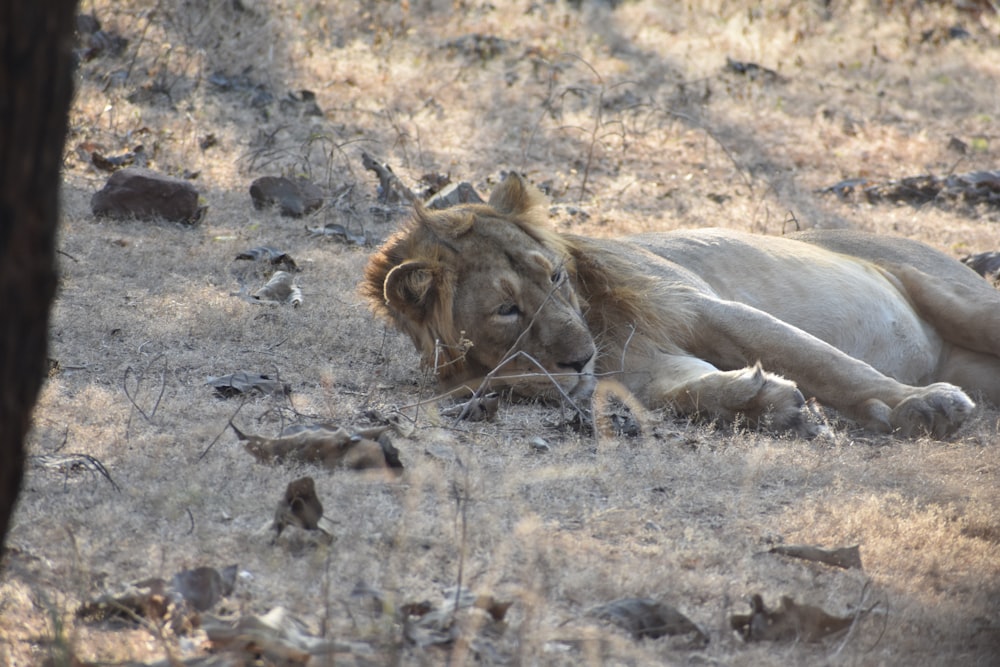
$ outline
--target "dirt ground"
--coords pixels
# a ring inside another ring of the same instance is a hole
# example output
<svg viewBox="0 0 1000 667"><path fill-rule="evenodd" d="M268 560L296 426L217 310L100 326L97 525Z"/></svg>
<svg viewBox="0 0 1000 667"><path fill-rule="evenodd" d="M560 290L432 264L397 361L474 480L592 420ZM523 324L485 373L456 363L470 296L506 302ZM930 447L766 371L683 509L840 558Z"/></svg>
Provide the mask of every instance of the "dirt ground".
<svg viewBox="0 0 1000 667"><path fill-rule="evenodd" d="M918 239L956 256L1000 249L1000 207L957 200L879 202L822 191L849 178L878 183L924 174L944 176L999 168L1000 158L1000 18L991 2L847 2L463 1L358 2L84 0L80 10L97 17L105 34L82 52L65 158L60 291L52 315L51 373L34 417L29 455L84 454L102 462L114 484L92 470L56 470L33 458L0 573L0 664L305 664L304 654L207 660L207 631L149 618L116 624L79 618L80 605L132 582L201 566L238 566L234 591L208 613L227 621L284 607L309 635L340 643L308 664L767 665L994 665L1000 650L1000 410L988 404L949 442L873 436L834 419L831 435L807 441L689 423L660 412L642 420L638 436L574 433L557 406L503 403L493 422L457 423L436 413L434 380L423 373L409 339L374 320L355 290L369 252L405 218L405 207L379 202L376 177L361 165L362 150L389 164L403 182L421 194L443 175L487 194L502 170L519 170L551 196L558 229L594 235L716 226L776 235L796 228L851 227ZM272 437L291 424L322 422L368 427L376 414L413 426L390 433L405 471L400 475L257 463L227 426ZM208 209L198 224L94 218L89 200L108 178L91 156L119 157L139 146L149 168L191 180ZM848 631L823 639L745 642L730 629L730 616L748 613L754 593L774 608L782 596L857 620ZM705 645L679 637L637 639L591 613L600 605L630 596L656 599L683 613L709 638ZM266 244L293 256L303 300L299 307L262 305L247 297L240 252ZM262 175L306 176L324 190L324 206L297 220L252 207L248 185ZM332 543L293 527L274 540L271 519L289 481L313 476ZM431 627L426 609L442 609L457 585L510 607L499 621L479 609L462 610L450 628ZM205 381L240 370L268 374L291 392L221 399ZM841 569L768 552L777 545L859 546L863 568ZM363 245L306 231L338 223Z"/></svg>

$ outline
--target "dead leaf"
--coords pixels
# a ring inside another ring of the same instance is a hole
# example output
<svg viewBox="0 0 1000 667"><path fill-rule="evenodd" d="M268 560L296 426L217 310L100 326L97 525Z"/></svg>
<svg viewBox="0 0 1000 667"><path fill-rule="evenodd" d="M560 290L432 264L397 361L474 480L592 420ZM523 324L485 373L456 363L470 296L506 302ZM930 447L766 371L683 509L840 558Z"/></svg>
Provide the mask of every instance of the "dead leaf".
<svg viewBox="0 0 1000 667"><path fill-rule="evenodd" d="M480 397L474 396L467 401L456 404L440 410L440 415L473 422L484 421L492 421L497 413L501 394L495 393L490 393Z"/></svg>
<svg viewBox="0 0 1000 667"><path fill-rule="evenodd" d="M116 491L121 492L120 488L102 463L97 459L87 454L72 453L68 454L54 454L29 455L28 460L31 464L43 468L57 471L67 477L76 472L88 471L102 475Z"/></svg>
<svg viewBox="0 0 1000 667"><path fill-rule="evenodd" d="M632 634L635 639L649 638L654 639L666 636L674 636L691 635L690 647L702 647L708 644L709 640L708 636L682 613L670 605L647 598L624 598L600 606L590 611L588 615L611 622Z"/></svg>
<svg viewBox="0 0 1000 667"><path fill-rule="evenodd" d="M167 623L178 634L186 634L200 624L199 612L210 609L223 597L230 595L234 589L238 566L232 565L219 571L211 567L203 567L181 571L174 575L169 583L161 578L149 578L128 585L121 591L115 594L103 594L96 599L82 604L76 612L77 617L87 622L115 621L132 625L143 619Z"/></svg>
<svg viewBox="0 0 1000 667"><path fill-rule="evenodd" d="M481 61L490 60L502 54L515 47L519 42L508 40L494 35L479 33L471 33L445 42L441 47L453 54L460 54Z"/></svg>
<svg viewBox="0 0 1000 667"><path fill-rule="evenodd" d="M271 266L277 267L288 272L298 272L301 270L297 265L293 258L287 253L268 246L260 246L251 248L236 255L235 260L248 260L256 262L265 263Z"/></svg>
<svg viewBox="0 0 1000 667"><path fill-rule="evenodd" d="M276 508L272 526L279 537L285 526L292 525L308 530L320 530L319 521L323 515L323 507L315 491L315 484L313 478L306 476L293 481L289 483L283 496Z"/></svg>
<svg viewBox="0 0 1000 667"><path fill-rule="evenodd" d="M814 642L848 629L855 620L855 616L837 617L828 614L818 607L797 604L790 597L782 596L778 608L771 610L766 608L760 595L755 593L751 599L751 613L747 615L734 615L729 618L731 626L746 642L761 641L797 641Z"/></svg>
<svg viewBox="0 0 1000 667"><path fill-rule="evenodd" d="M373 469L385 469L399 472L402 468L397 449L389 441L384 432L387 427L380 427L352 432L340 427L325 425L303 425L295 427L290 433L274 438L245 434L234 425L230 425L246 448L260 463L308 463L318 465L328 470L343 468L354 470ZM370 438L377 433L378 441Z"/></svg>
<svg viewBox="0 0 1000 667"><path fill-rule="evenodd" d="M280 605L262 616L250 615L241 617L234 624L209 616L204 617L202 625L215 651L225 651L245 654L248 658L247 664L258 664L257 660L264 657L266 664L306 665L312 656L330 656L338 652L368 655L373 653L370 645L359 642L346 642L319 638L309 632L304 622L294 616Z"/></svg>
<svg viewBox="0 0 1000 667"><path fill-rule="evenodd" d="M845 569L855 568L862 569L862 564L859 545L835 549L824 549L819 547L804 545L784 545L771 548L768 552L821 563Z"/></svg>
<svg viewBox="0 0 1000 667"><path fill-rule="evenodd" d="M352 232L342 225L335 223L328 223L322 226L310 227L306 226L306 230L312 237L317 237L321 236L334 238L346 243L360 246L375 245L375 240L364 232L358 233Z"/></svg>
<svg viewBox="0 0 1000 667"><path fill-rule="evenodd" d="M125 167L133 165L143 167L147 166L147 158L144 150L144 146L138 145L133 150L117 156L106 156L97 151L93 151L90 155L90 161L97 168L104 171L112 172Z"/></svg>
<svg viewBox="0 0 1000 667"><path fill-rule="evenodd" d="M737 61L727 56L725 70L741 75L746 76L749 80L754 81L758 80L768 83L786 83L788 80L777 72L771 69L761 66L756 63L750 62Z"/></svg>
<svg viewBox="0 0 1000 667"><path fill-rule="evenodd" d="M76 612L76 616L86 622L117 621L133 625L141 619L160 621L166 620L168 614L183 598L179 594L172 595L165 580L160 578L143 580L129 585L116 594L102 594L95 600L83 603ZM181 614L173 612L172 618L179 619Z"/></svg>
<svg viewBox="0 0 1000 667"><path fill-rule="evenodd" d="M463 635L462 621L467 619L469 612L485 614L488 618L477 626L477 636L470 641L474 643L484 639L483 634L501 635L506 627L503 619L513 602L499 601L492 594L484 593L477 594L465 588L457 589L452 588L444 591L444 600L436 606L428 601L421 601L400 605L400 612L404 626L403 635L411 643L422 648L433 645L450 644Z"/></svg>
<svg viewBox="0 0 1000 667"><path fill-rule="evenodd" d="M369 420L373 422L389 426L399 435L405 438L412 437L416 430L413 420L408 418L397 412L392 414L387 417L383 416L378 410L371 409L365 411L365 417Z"/></svg>
<svg viewBox="0 0 1000 667"><path fill-rule="evenodd" d="M296 307L302 303L302 294L300 288L295 284L292 274L286 271L276 271L265 285L253 293L252 297L261 303L290 304Z"/></svg>
<svg viewBox="0 0 1000 667"><path fill-rule="evenodd" d="M214 388L218 395L224 398L229 398L243 394L247 394L256 391L264 395L286 395L292 392L290 384L280 382L265 374L259 374L243 371L239 371L228 375L213 377L209 377L206 383Z"/></svg>

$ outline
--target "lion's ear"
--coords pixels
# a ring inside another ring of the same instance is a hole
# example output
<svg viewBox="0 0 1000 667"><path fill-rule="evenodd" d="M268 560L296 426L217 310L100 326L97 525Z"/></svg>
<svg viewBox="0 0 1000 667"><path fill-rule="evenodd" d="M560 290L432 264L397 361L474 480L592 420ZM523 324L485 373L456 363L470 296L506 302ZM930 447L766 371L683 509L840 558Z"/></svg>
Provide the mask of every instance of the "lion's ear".
<svg viewBox="0 0 1000 667"><path fill-rule="evenodd" d="M387 304L408 319L417 323L424 323L432 316L435 307L440 304L443 291L447 289L446 278L440 265L420 260L409 260L391 269L386 276L384 283L384 297Z"/></svg>
<svg viewBox="0 0 1000 667"><path fill-rule="evenodd" d="M491 194L488 204L500 213L517 215L525 213L537 207L544 206L546 198L535 187L529 184L518 174L510 172Z"/></svg>
<svg viewBox="0 0 1000 667"><path fill-rule="evenodd" d="M430 229L434 234L443 239L455 239L463 235L472 228L474 217L469 212L459 209L429 210L418 202L415 208L415 216L419 223Z"/></svg>

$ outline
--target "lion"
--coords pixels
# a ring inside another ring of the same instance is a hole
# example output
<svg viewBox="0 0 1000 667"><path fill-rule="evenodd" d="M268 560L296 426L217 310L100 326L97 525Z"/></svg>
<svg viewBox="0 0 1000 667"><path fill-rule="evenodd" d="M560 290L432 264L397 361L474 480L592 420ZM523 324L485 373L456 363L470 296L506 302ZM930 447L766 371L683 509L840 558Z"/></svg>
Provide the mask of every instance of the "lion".
<svg viewBox="0 0 1000 667"><path fill-rule="evenodd" d="M806 403L807 396L874 432L942 438L952 435L975 410L970 392L1000 405L1000 293L959 261L913 240L844 230L808 231L779 237L716 229L655 233L620 239L601 239L558 233L548 224L545 196L514 173L495 187L487 204L466 204L435 212L417 205L413 218L370 257L360 289L376 313L407 334L446 387L507 387L522 395L586 402L601 377L619 381L645 406L723 423L741 420L752 426L811 437L821 430Z"/></svg>

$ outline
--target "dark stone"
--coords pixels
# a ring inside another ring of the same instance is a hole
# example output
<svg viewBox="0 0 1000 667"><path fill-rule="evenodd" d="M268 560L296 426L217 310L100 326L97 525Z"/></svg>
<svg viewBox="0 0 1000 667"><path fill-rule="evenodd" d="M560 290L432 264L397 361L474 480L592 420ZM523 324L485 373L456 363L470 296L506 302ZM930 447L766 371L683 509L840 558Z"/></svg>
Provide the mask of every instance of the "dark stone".
<svg viewBox="0 0 1000 667"><path fill-rule="evenodd" d="M101 30L101 24L94 14L78 14L76 17L76 29L79 35L89 35Z"/></svg>
<svg viewBox="0 0 1000 667"><path fill-rule="evenodd" d="M198 204L199 193L189 182L159 174L145 168L130 168L113 173L103 188L92 196L91 209L95 216L105 216L120 219L137 219L148 220L161 218L166 220L182 222L197 222L201 215Z"/></svg>
<svg viewBox="0 0 1000 667"><path fill-rule="evenodd" d="M967 256L962 258L962 262L984 277L1000 286L1000 252L990 251Z"/></svg>
<svg viewBox="0 0 1000 667"><path fill-rule="evenodd" d="M428 200L425 205L429 208L435 210L448 208L459 204L478 203L485 203L470 183L466 182L459 182L447 186Z"/></svg>
<svg viewBox="0 0 1000 667"><path fill-rule="evenodd" d="M266 176L257 179L250 185L250 194L255 208L259 210L275 205L279 207L281 215L288 217L300 217L313 212L320 208L323 203L323 193L318 187L307 179L300 177L293 180L283 177Z"/></svg>

